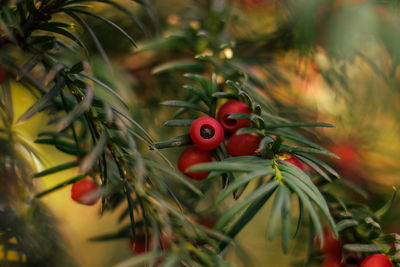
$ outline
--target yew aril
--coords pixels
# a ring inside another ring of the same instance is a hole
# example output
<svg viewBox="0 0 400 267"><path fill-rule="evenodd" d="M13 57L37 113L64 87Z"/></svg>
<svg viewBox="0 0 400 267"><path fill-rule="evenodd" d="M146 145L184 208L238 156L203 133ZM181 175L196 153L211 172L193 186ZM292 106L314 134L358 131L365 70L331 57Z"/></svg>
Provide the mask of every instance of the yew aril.
<svg viewBox="0 0 400 267"><path fill-rule="evenodd" d="M81 204L86 205L93 205L98 201L100 197L94 197L90 196L95 193L98 189L98 185L90 178L89 179L88 177L76 182L72 185L71 192L71 198L75 201Z"/></svg>
<svg viewBox="0 0 400 267"><path fill-rule="evenodd" d="M227 148L228 152L231 156L247 156L254 155L255 152L259 146L261 140L260 137L254 134L247 133L245 134L241 134L237 135L237 134L231 136L227 144Z"/></svg>
<svg viewBox="0 0 400 267"><path fill-rule="evenodd" d="M196 164L210 162L212 161L212 156L210 152L201 149L196 146L193 146L186 148L181 154L178 160L178 167L180 171L191 178L195 180L202 180L207 177L208 173L209 172L189 172L187 169L192 166Z"/></svg>
<svg viewBox="0 0 400 267"><path fill-rule="evenodd" d="M129 241L132 252L136 254L141 254L146 252L146 242L145 235L141 234L136 236L135 244L132 238ZM160 238L162 247L160 248L164 251L167 249L168 245L167 240L163 234L161 234ZM153 236L151 235L150 234L149 241L149 250L151 250L152 249L154 245L160 246L159 241L160 240L153 240Z"/></svg>
<svg viewBox="0 0 400 267"><path fill-rule="evenodd" d="M294 165L303 171L305 170L305 168L303 164L296 156L292 155L287 155L289 156L285 156L284 161L285 161Z"/></svg>
<svg viewBox="0 0 400 267"><path fill-rule="evenodd" d="M205 116L207 117L201 117L195 120L192 124L190 130L190 136L193 142L200 148L204 150L210 150L214 149L220 145L223 140L224 136L224 132L222 126L218 121L211 117Z"/></svg>
<svg viewBox="0 0 400 267"><path fill-rule="evenodd" d="M374 255L369 256L362 261L364 262L361 263L360 267L392 267L392 263L391 262L387 256L383 254L372 254Z"/></svg>
<svg viewBox="0 0 400 267"><path fill-rule="evenodd" d="M341 242L337 239L334 236L331 230L324 228L323 231L324 243L321 247L321 243L319 238L317 238L317 248L323 253L330 256L335 257L335 256L339 257L341 249Z"/></svg>
<svg viewBox="0 0 400 267"><path fill-rule="evenodd" d="M218 111L217 116L218 121L220 122L224 130L228 133L233 133L237 131L238 129L248 127L250 122L246 119L233 119L227 118L232 114L240 113L251 114L250 110L247 106L247 105L242 102L236 100L232 100L227 102L222 105L221 106Z"/></svg>

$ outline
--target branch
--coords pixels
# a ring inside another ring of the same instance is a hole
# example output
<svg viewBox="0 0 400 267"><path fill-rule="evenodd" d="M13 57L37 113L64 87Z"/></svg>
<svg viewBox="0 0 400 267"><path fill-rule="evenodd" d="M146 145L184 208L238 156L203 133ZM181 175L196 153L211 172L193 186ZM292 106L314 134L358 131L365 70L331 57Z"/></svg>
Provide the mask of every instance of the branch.
<svg viewBox="0 0 400 267"><path fill-rule="evenodd" d="M38 25L40 23L43 21L47 21L51 19L51 15L53 11L63 6L63 4L67 1L65 0L51 0L44 4L34 13L29 15L29 16L26 21L22 26L22 27L24 34L24 39L28 38L31 33Z"/></svg>
<svg viewBox="0 0 400 267"><path fill-rule="evenodd" d="M63 6L66 0L49 0L48 2L39 7L37 11L29 15L26 21L21 26L23 33L22 35L16 31L14 33L16 37L20 44L24 44L26 40L37 27L41 22L51 20L51 14L56 10ZM0 46L10 43L11 41L9 37L6 32L0 30Z"/></svg>

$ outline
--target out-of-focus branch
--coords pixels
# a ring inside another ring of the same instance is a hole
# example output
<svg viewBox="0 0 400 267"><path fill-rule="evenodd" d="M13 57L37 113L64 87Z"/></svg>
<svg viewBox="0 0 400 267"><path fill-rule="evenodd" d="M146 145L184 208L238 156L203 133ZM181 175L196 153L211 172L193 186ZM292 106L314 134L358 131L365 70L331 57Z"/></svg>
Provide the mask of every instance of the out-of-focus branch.
<svg viewBox="0 0 400 267"><path fill-rule="evenodd" d="M51 14L57 9L63 6L66 0L49 0L49 1L40 6L35 13L29 15L27 19L23 25L21 25L22 31L22 35L16 31L14 33L20 43L23 44L25 41L41 22L51 20ZM0 46L5 44L10 43L10 38L5 32L0 30Z"/></svg>
<svg viewBox="0 0 400 267"><path fill-rule="evenodd" d="M41 6L34 14L29 15L26 22L22 25L23 32L24 34L24 38L27 38L40 22L45 21L47 21L51 19L51 15L53 11L63 6L63 4L67 1L65 0L51 0Z"/></svg>

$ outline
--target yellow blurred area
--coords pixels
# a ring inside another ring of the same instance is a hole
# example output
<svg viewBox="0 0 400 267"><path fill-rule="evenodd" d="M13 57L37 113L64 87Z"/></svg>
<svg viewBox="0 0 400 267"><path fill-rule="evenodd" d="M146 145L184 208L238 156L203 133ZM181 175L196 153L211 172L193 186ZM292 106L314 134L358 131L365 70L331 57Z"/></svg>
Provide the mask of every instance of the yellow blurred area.
<svg viewBox="0 0 400 267"><path fill-rule="evenodd" d="M3 245L0 245L0 260L5 259L8 261L14 261L25 262L26 260L26 255L18 253L17 251L13 250L7 250L6 254ZM15 238L12 238L7 242L11 244L16 244L17 240Z"/></svg>
<svg viewBox="0 0 400 267"><path fill-rule="evenodd" d="M119 211L117 210L112 214L106 214L101 217L99 216L100 202L93 206L89 206L81 205L73 201L70 196L71 185L43 197L41 199L50 209L53 213L58 221L57 226L65 239L67 248L80 266L109 266L130 256L131 254L128 240L124 239L108 242L91 242L87 239L111 231L115 231L121 226L116 224ZM39 113L27 121L21 124L13 126L13 129L25 137L31 144L37 137L38 133L51 129L47 124L48 118L45 114ZM19 83L11 82L14 111L15 113L15 121L37 100ZM35 145L35 148L44 156L45 162L42 166L38 166L38 171L76 159L61 152L52 146L46 145ZM34 180L36 187L36 192L40 192L77 175L78 173L78 167L58 173ZM7 259L18 259L18 254L11 251L7 254ZM1 253L0 258L5 257Z"/></svg>
<svg viewBox="0 0 400 267"><path fill-rule="evenodd" d="M3 247L4 246L0 246L0 260L6 259L7 261L11 262L15 261L21 262L25 262L26 260L26 255L18 253L17 251L12 250L8 250L6 254L6 256L4 252Z"/></svg>

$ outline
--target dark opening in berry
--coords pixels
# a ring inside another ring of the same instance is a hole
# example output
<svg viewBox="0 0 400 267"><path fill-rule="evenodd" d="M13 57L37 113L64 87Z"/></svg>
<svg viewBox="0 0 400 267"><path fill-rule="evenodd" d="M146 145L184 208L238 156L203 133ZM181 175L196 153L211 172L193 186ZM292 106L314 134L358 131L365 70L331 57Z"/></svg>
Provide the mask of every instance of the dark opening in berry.
<svg viewBox="0 0 400 267"><path fill-rule="evenodd" d="M231 126L235 126L237 124L237 120L228 118L231 114L228 114L224 116L223 120L226 125Z"/></svg>
<svg viewBox="0 0 400 267"><path fill-rule="evenodd" d="M360 262L359 264L359 259L353 256L349 257L347 257L345 261L346 264L348 265L355 266L359 266Z"/></svg>
<svg viewBox="0 0 400 267"><path fill-rule="evenodd" d="M247 106L247 105L242 102L236 100L232 100L225 103L219 108L217 116L218 119L225 131L229 133L233 133L237 131L237 130L241 128L248 127L250 122L246 119L232 119L228 118L230 115L238 113L250 114L250 110Z"/></svg>
<svg viewBox="0 0 400 267"><path fill-rule="evenodd" d="M201 137L206 138L204 139L209 139L213 137L214 135L214 130L209 126L203 126L202 128L201 126L200 133Z"/></svg>

